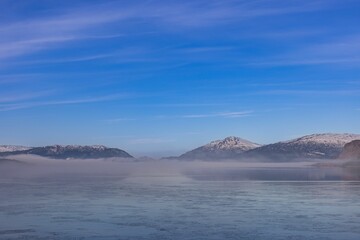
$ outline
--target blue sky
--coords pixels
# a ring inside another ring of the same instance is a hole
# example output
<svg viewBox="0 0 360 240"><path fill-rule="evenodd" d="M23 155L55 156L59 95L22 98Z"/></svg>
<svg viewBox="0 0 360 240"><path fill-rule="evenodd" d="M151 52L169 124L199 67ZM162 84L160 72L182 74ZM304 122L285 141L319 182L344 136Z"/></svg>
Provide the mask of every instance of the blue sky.
<svg viewBox="0 0 360 240"><path fill-rule="evenodd" d="M345 132L360 133L360 13L360 2L355 0L276 1L272 0L242 1L229 0L225 1L200 0L194 1L93 1L0 0L0 144L17 144L34 146L56 144L101 144L124 149L135 155L165 156L178 154L213 140L233 135L261 143L268 143L292 138L311 133L328 132Z"/></svg>

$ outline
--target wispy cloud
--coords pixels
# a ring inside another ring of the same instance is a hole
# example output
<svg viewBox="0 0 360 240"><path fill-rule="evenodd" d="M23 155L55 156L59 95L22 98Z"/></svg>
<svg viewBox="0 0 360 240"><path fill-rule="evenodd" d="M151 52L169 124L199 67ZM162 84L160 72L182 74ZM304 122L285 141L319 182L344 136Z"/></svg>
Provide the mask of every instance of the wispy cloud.
<svg viewBox="0 0 360 240"><path fill-rule="evenodd" d="M128 4L120 4L115 2L111 2L95 5L90 5L75 9L70 11L66 9L55 16L39 16L39 17L0 25L0 34L2 37L0 41L0 59L23 55L53 47L59 47L66 43L80 40L112 38L125 36L130 33L124 31L120 33L113 28L110 28L113 33L108 33L90 34L107 24L116 23L121 26L128 26L132 24L129 20L137 20L146 22L155 26L161 26L168 31L173 31L180 28L198 28L211 27L258 17L269 16L298 12L311 11L319 8L321 1L312 1L311 3L297 2L286 4L275 1L272 5L266 4L268 1L238 2L226 1L222 2L214 1L182 2L152 1L152 2Z"/></svg>
<svg viewBox="0 0 360 240"><path fill-rule="evenodd" d="M272 1L272 5L267 1L260 0L251 2L245 1L233 2L235 1L209 1L187 2L167 4L161 3L163 4L157 6L157 11L147 13L146 15L158 20L164 24L167 24L173 26L175 25L181 27L204 27L218 25L231 22L243 21L249 19L259 17L270 16L300 12L312 11L325 6L319 2L321 1L313 1L312 3L296 2L296 1L289 4L281 4L277 1Z"/></svg>
<svg viewBox="0 0 360 240"><path fill-rule="evenodd" d="M42 106L63 105L81 104L90 103L103 102L108 101L112 101L127 97L130 95L122 94L114 94L112 95L100 96L96 97L84 98L75 99L63 100L47 101L29 102L25 102L6 104L0 104L0 111L8 111L22 109L38 107Z"/></svg>
<svg viewBox="0 0 360 240"><path fill-rule="evenodd" d="M355 34L335 39L326 40L321 43L307 43L300 46L297 50L291 51L280 56L273 56L270 58L264 58L264 60L256 61L251 61L244 63L245 65L262 66L267 66L271 67L276 66L285 66L308 65L332 65L337 64L349 66L354 65L358 66L360 63L360 37L359 33L355 33Z"/></svg>
<svg viewBox="0 0 360 240"><path fill-rule="evenodd" d="M26 100L30 100L42 97L49 96L55 92L54 90L44 90L46 91L32 92L26 92L18 93L20 92L7 93L5 96L3 93L1 97L0 95L0 104L4 103L8 103L21 101Z"/></svg>
<svg viewBox="0 0 360 240"><path fill-rule="evenodd" d="M146 105L145 103L145 106L154 107L159 107L180 108L198 107L202 108L205 107L223 106L227 104L225 103L165 103L161 104L152 104Z"/></svg>
<svg viewBox="0 0 360 240"><path fill-rule="evenodd" d="M17 84L22 83L35 81L44 76L46 75L44 74L38 74L34 73L32 74L5 74L1 75L0 84L1 85L6 85Z"/></svg>
<svg viewBox="0 0 360 240"><path fill-rule="evenodd" d="M67 63L78 62L91 61L108 58L110 57L114 57L116 55L113 53L109 53L107 54L100 54L81 56L74 56L66 58L47 59L28 61L23 61L17 62L17 64L24 65L43 64L48 64Z"/></svg>
<svg viewBox="0 0 360 240"><path fill-rule="evenodd" d="M253 112L254 111L243 111L241 112L224 112L220 113L204 114L203 114L183 115L182 118L212 118L216 117L229 118L237 118L250 116Z"/></svg>
<svg viewBox="0 0 360 240"><path fill-rule="evenodd" d="M125 11L119 11L115 14L114 9L111 14L107 14L108 10L104 9L97 11L94 9L81 10L77 9L72 12L60 14L54 18L54 16L42 18L30 19L21 22L17 22L0 26L0 33L3 37L0 41L0 58L6 58L26 54L44 49L58 44L78 40L89 38L97 38L118 37L118 35L105 35L101 36L88 35L84 30L103 24L127 18L128 16Z"/></svg>
<svg viewBox="0 0 360 240"><path fill-rule="evenodd" d="M349 95L347 96L354 95L360 95L360 90L354 90L350 89L344 90L307 90L299 89L301 90L295 89L297 90L268 90L260 91L256 92L256 94L273 95L310 95L314 96L321 95L332 95L330 96L338 95L342 96L345 95Z"/></svg>
<svg viewBox="0 0 360 240"><path fill-rule="evenodd" d="M333 57L332 59L320 58L306 58L306 57L303 59L276 59L276 58L271 60L271 59L264 61L258 61L247 63L244 65L255 66L273 67L276 66L291 66L312 65L330 65L345 64L348 66L352 64L354 64L358 65L360 62L360 58L356 57L343 58L339 58Z"/></svg>

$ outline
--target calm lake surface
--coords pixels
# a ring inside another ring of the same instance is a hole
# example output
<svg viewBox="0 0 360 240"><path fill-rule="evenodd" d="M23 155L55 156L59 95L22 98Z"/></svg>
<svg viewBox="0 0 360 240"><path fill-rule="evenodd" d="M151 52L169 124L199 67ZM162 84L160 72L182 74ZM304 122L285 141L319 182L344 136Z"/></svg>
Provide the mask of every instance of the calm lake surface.
<svg viewBox="0 0 360 240"><path fill-rule="evenodd" d="M231 169L219 171L188 171L183 174L149 176L149 175L128 176L90 175L59 175L28 178L14 177L0 177L0 239L155 239L300 239L360 240L360 183L355 175L344 173L342 169L330 169L263 169Z"/></svg>

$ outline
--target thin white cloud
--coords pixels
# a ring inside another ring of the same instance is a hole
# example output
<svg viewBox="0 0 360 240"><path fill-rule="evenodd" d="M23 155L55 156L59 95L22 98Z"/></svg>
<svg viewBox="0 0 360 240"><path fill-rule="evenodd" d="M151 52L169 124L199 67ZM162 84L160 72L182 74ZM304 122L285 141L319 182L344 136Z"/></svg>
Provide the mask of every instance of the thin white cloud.
<svg viewBox="0 0 360 240"><path fill-rule="evenodd" d="M97 97L88 98L76 99L65 100L49 101L32 102L20 103L4 104L0 105L0 111L9 111L14 110L31 108L43 106L60 105L61 105L84 104L89 103L101 102L119 100L119 99L129 97L129 95L123 94L112 94L114 95L109 95Z"/></svg>
<svg viewBox="0 0 360 240"><path fill-rule="evenodd" d="M117 11L115 15L114 11L108 15L106 10L94 11L97 9L89 9L85 11L77 9L71 13L45 18L32 19L0 26L0 33L3 37L0 41L0 58L6 58L26 54L48 48L59 43L61 43L87 38L94 38L95 36L85 36L84 31L92 27L111 22L123 19L127 17L126 11ZM98 38L105 38L110 36L105 34L104 36L96 36Z"/></svg>
<svg viewBox="0 0 360 240"><path fill-rule="evenodd" d="M311 95L315 96L320 95L328 95L335 96L333 95L347 96L360 95L360 90L346 89L348 90L271 90L259 91L254 94L267 95Z"/></svg>
<svg viewBox="0 0 360 240"><path fill-rule="evenodd" d="M273 67L276 66L292 66L311 65L328 65L345 64L349 65L350 64L354 64L358 65L360 62L360 58L356 57L344 58L339 58L333 57L332 59L320 58L295 59L270 59L266 61L256 61L248 63L244 65L255 66Z"/></svg>
<svg viewBox="0 0 360 240"><path fill-rule="evenodd" d="M225 103L167 103L169 104L163 103L165 104L150 104L145 106L156 107L171 107L169 108L178 107L182 107L186 108L191 107L204 107L223 106L227 104Z"/></svg>
<svg viewBox="0 0 360 240"><path fill-rule="evenodd" d="M204 114L203 114L183 115L182 118L212 118L216 117L231 118L235 118L246 117L251 115L252 111L243 111L241 112L224 112L220 113Z"/></svg>
<svg viewBox="0 0 360 240"><path fill-rule="evenodd" d="M12 93L2 94L0 97L0 104L4 103L19 102L17 101L29 100L38 98L48 96L54 93L56 91L52 90L44 90L46 91L33 92L17 93Z"/></svg>
<svg viewBox="0 0 360 240"><path fill-rule="evenodd" d="M259 61L252 61L244 62L244 65L255 66L263 66L267 67L280 66L312 65L328 65L345 64L348 66L356 65L357 67L360 63L360 36L357 32L355 34L326 41L321 43L312 44L305 44L296 50L287 52L281 56L277 56Z"/></svg>
<svg viewBox="0 0 360 240"><path fill-rule="evenodd" d="M0 84L1 85L19 84L20 82L22 83L36 81L40 78L46 75L47 74L40 74L32 73L30 74L3 74L1 75Z"/></svg>
<svg viewBox="0 0 360 240"><path fill-rule="evenodd" d="M5 59L11 57L19 56L53 47L63 46L64 43L90 38L106 38L121 37L127 33L106 34L98 35L88 34L89 30L93 31L102 26L113 23L119 23L125 26L132 23L128 22L135 19L144 21L155 26L162 26L168 31L175 31L175 29L184 28L212 27L218 25L259 17L286 14L297 12L312 11L326 6L320 1L313 1L310 3L305 3L301 1L286 4L275 1L273 5L266 4L266 1L244 2L238 2L240 3L211 1L193 3L187 2L177 2L155 1L150 3L136 4L121 4L114 2L103 4L93 5L89 5L66 12L60 13L55 16L39 17L0 25L0 34L2 37L0 41L0 58Z"/></svg>
<svg viewBox="0 0 360 240"><path fill-rule="evenodd" d="M313 11L320 8L324 8L325 4L319 3L322 1L313 1L308 3L301 1L297 2L295 1L288 4L277 1L272 1L272 4L267 1L260 0L251 2L245 1L236 2L228 1L185 2L168 4L159 4L154 12L148 12L144 15L150 17L165 25L166 25L190 28L205 27L225 24L231 22L243 21L258 17L270 16L302 12Z"/></svg>
<svg viewBox="0 0 360 240"><path fill-rule="evenodd" d="M92 61L96 60L103 59L115 56L114 53L111 53L107 54L101 54L82 56L74 56L67 58L46 59L30 61L26 61L16 62L19 64L23 65L23 64L27 65L38 64L49 64L66 63L77 62Z"/></svg>

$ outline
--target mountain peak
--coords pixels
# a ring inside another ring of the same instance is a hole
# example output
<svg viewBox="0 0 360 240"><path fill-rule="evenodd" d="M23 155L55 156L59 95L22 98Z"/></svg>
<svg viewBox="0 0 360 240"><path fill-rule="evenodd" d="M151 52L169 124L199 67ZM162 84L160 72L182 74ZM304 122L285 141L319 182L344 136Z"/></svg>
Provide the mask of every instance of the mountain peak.
<svg viewBox="0 0 360 240"><path fill-rule="evenodd" d="M230 136L220 140L213 141L203 146L199 147L184 154L179 157L181 159L191 159L189 160L198 159L204 159L202 160L211 159L231 159L238 158L240 154L251 149L259 147L260 145L238 137Z"/></svg>
<svg viewBox="0 0 360 240"><path fill-rule="evenodd" d="M237 149L243 151L244 151L255 148L260 146L260 145L241 138L233 136L229 136L224 139L220 140L213 141L203 146L204 148L217 149L225 149L223 150Z"/></svg>

